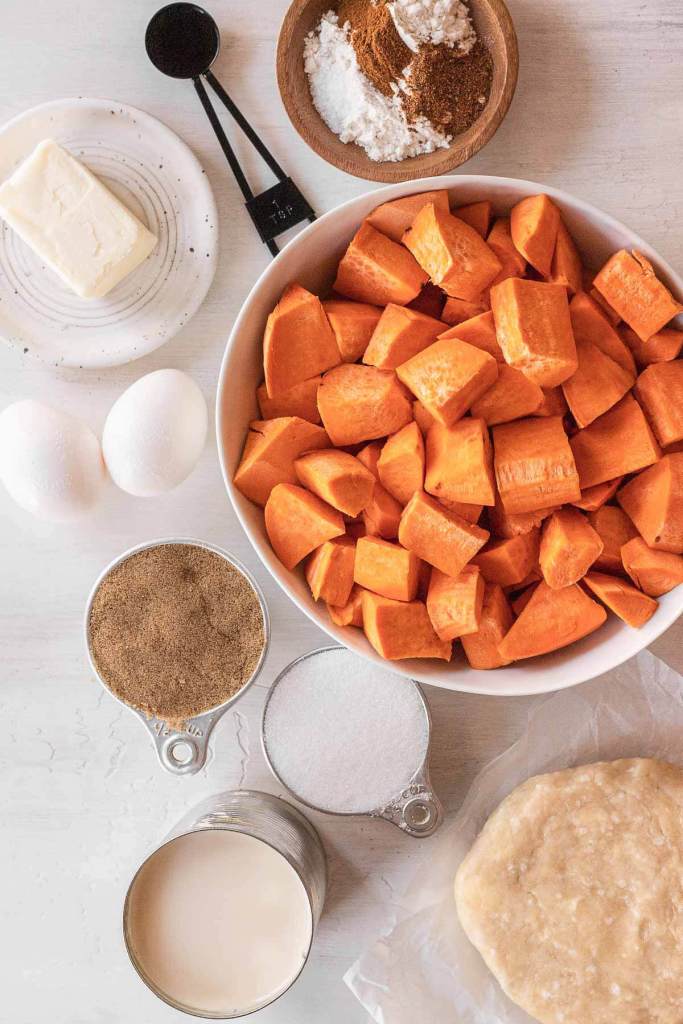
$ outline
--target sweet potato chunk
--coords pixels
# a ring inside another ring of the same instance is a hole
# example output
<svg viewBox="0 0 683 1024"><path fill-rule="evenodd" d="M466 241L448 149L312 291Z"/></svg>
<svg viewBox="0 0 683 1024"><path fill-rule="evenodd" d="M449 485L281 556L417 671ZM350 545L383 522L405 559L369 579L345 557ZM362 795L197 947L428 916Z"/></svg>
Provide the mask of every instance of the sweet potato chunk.
<svg viewBox="0 0 683 1024"><path fill-rule="evenodd" d="M292 569L307 555L326 541L345 534L344 522L341 514L316 496L300 487L286 483L276 484L271 492L265 507L265 526L272 547L276 555L287 569Z"/></svg>
<svg viewBox="0 0 683 1024"><path fill-rule="evenodd" d="M623 477L619 476L613 480L602 483L586 489L582 491L580 500L572 503L574 506L586 512L594 512L607 503L615 494L621 484Z"/></svg>
<svg viewBox="0 0 683 1024"><path fill-rule="evenodd" d="M456 298L450 297L446 300L441 314L441 318L445 324L452 326L456 326L485 312L485 308L478 302L470 302Z"/></svg>
<svg viewBox="0 0 683 1024"><path fill-rule="evenodd" d="M466 635L462 637L462 645L470 666L475 669L486 670L498 668L510 664L510 661L501 656L498 645L513 625L514 618L507 599L501 587L495 584L486 584L479 628L476 633Z"/></svg>
<svg viewBox="0 0 683 1024"><path fill-rule="evenodd" d="M631 539L638 536L637 531L629 518L622 509L615 506L604 505L588 515L589 522L602 541L603 549L594 562L592 566L594 570L614 574L623 574L624 570L621 553L622 547Z"/></svg>
<svg viewBox="0 0 683 1024"><path fill-rule="evenodd" d="M599 628L606 620L606 613L603 607L592 600L577 584L554 590L541 580L521 614L499 645L501 657L511 660L518 660L545 654L568 646Z"/></svg>
<svg viewBox="0 0 683 1024"><path fill-rule="evenodd" d="M420 561L416 556L399 545L373 536L367 536L357 541L354 575L354 582L363 588L394 600L411 601L415 599L417 592Z"/></svg>
<svg viewBox="0 0 683 1024"><path fill-rule="evenodd" d="M382 310L376 306L364 303L339 300L327 300L322 304L335 337L342 362L354 363L361 358L369 343L375 328L382 314Z"/></svg>
<svg viewBox="0 0 683 1024"><path fill-rule="evenodd" d="M526 197L513 207L510 217L511 234L516 249L534 269L547 278L551 275L553 258L560 222L560 214L558 209L549 197L545 195Z"/></svg>
<svg viewBox="0 0 683 1024"><path fill-rule="evenodd" d="M594 279L594 286L617 313L635 332L642 341L646 341L668 324L683 308L674 298L666 286L658 279L652 266L642 253L622 250L612 256Z"/></svg>
<svg viewBox="0 0 683 1024"><path fill-rule="evenodd" d="M473 564L478 566L487 583L497 583L503 587L513 587L521 584L538 565L539 553L540 531L536 528L527 533L510 538L491 542L474 557Z"/></svg>
<svg viewBox="0 0 683 1024"><path fill-rule="evenodd" d="M493 313L489 310L459 324L454 325L451 329L440 335L440 339L456 338L474 346L489 354L500 364L505 363L504 355L497 340L494 322Z"/></svg>
<svg viewBox="0 0 683 1024"><path fill-rule="evenodd" d="M498 378L491 388L471 405L471 415L482 419L490 426L511 421L534 414L544 401L544 394L539 386L514 367L504 364L499 366Z"/></svg>
<svg viewBox="0 0 683 1024"><path fill-rule="evenodd" d="M432 425L436 422L433 417L418 400L413 401L413 413L415 421L418 425L424 437Z"/></svg>
<svg viewBox="0 0 683 1024"><path fill-rule="evenodd" d="M615 405L633 387L634 377L592 343L582 340L577 342L578 370L562 385L564 396L579 427L587 426Z"/></svg>
<svg viewBox="0 0 683 1024"><path fill-rule="evenodd" d="M487 428L483 420L466 417L448 428L436 422L427 433L425 490L439 500L477 505L493 505L495 501L495 485L491 444Z"/></svg>
<svg viewBox="0 0 683 1024"><path fill-rule="evenodd" d="M318 405L325 429L335 446L353 445L394 433L412 420L412 402L393 371L355 364L342 364L323 376L318 393Z"/></svg>
<svg viewBox="0 0 683 1024"><path fill-rule="evenodd" d="M510 218L498 218L491 229L487 239L488 244L498 257L502 265L502 269L494 283L499 283L509 277L521 277L525 275L527 268L527 261L516 248L512 239Z"/></svg>
<svg viewBox="0 0 683 1024"><path fill-rule="evenodd" d="M489 228L492 214L492 202L485 200L471 203L457 207L453 211L454 216L468 224L480 234L482 238L486 238L489 232Z"/></svg>
<svg viewBox="0 0 683 1024"><path fill-rule="evenodd" d="M389 540L397 538L403 508L399 502L385 490L381 484L377 482L370 502L363 512L363 520L367 534Z"/></svg>
<svg viewBox="0 0 683 1024"><path fill-rule="evenodd" d="M555 511L556 507L550 507L529 513L507 514L498 497L495 507L488 510L488 521L493 535L497 538L506 539L526 534L538 527Z"/></svg>
<svg viewBox="0 0 683 1024"><path fill-rule="evenodd" d="M317 392L322 377L318 375L295 385L275 398L269 398L264 381L257 389L256 395L262 420L266 420L284 417L297 417L317 425L321 422L317 404Z"/></svg>
<svg viewBox="0 0 683 1024"><path fill-rule="evenodd" d="M493 427L494 455L494 468L502 505L506 513L513 514L532 512L580 499L579 479L575 463L561 419L553 417L522 420Z"/></svg>
<svg viewBox="0 0 683 1024"><path fill-rule="evenodd" d="M379 481L378 462L382 447L382 443L377 441L373 441L362 448L357 452L356 457L373 475L376 481Z"/></svg>
<svg viewBox="0 0 683 1024"><path fill-rule="evenodd" d="M406 505L414 493L423 489L425 470L425 448L423 438L417 423L412 422L388 438L382 449L377 466L381 483L392 496L403 505Z"/></svg>
<svg viewBox="0 0 683 1024"><path fill-rule="evenodd" d="M330 442L325 430L299 417L293 416L252 422L239 466L233 478L235 485L248 499L264 507L274 486L279 483L295 483L297 478L293 463L304 452L328 447Z"/></svg>
<svg viewBox="0 0 683 1024"><path fill-rule="evenodd" d="M628 394L613 408L571 438L570 443L579 475L582 490L641 469L653 463L659 458L660 451L639 404Z"/></svg>
<svg viewBox="0 0 683 1024"><path fill-rule="evenodd" d="M683 453L667 455L626 484L617 494L617 500L634 524L642 537L650 547L679 554L683 553Z"/></svg>
<svg viewBox="0 0 683 1024"><path fill-rule="evenodd" d="M550 388L542 388L543 396L543 400L540 406L534 411L532 415L538 417L542 417L557 416L561 417L565 416L568 411L568 406L562 390L561 386Z"/></svg>
<svg viewBox="0 0 683 1024"><path fill-rule="evenodd" d="M299 482L334 508L352 517L358 516L370 503L375 485L375 477L358 459L346 452L333 449L326 449L309 453L296 460L294 467Z"/></svg>
<svg viewBox="0 0 683 1024"><path fill-rule="evenodd" d="M412 658L435 658L450 662L452 647L450 642L440 640L434 631L424 603L420 601L406 602L396 601L365 591L362 596L363 623L366 636L369 642L380 655L388 660L398 660Z"/></svg>
<svg viewBox="0 0 683 1024"><path fill-rule="evenodd" d="M457 578L465 566L488 540L489 533L475 525L470 524L456 514L448 511L434 499L423 493L416 493L403 511L399 527L399 541L403 546L446 574Z"/></svg>
<svg viewBox="0 0 683 1024"><path fill-rule="evenodd" d="M315 601L321 600L336 606L344 606L348 601L352 590L355 558L355 542L351 537L341 536L325 542L311 554L305 568L305 576Z"/></svg>
<svg viewBox="0 0 683 1024"><path fill-rule="evenodd" d="M477 566L466 566L457 578L448 577L437 569L432 568L426 603L428 614L435 631L441 640L451 641L459 637L477 632L480 622L484 596L484 581Z"/></svg>
<svg viewBox="0 0 683 1024"><path fill-rule="evenodd" d="M335 366L341 361L335 337L319 298L297 284L291 284L285 291L268 319L264 336L264 370L267 395L272 398L280 396L294 386Z"/></svg>
<svg viewBox="0 0 683 1024"><path fill-rule="evenodd" d="M337 293L355 301L383 306L391 302L404 305L417 297L428 277L406 249L364 222L350 244L338 267L334 288Z"/></svg>
<svg viewBox="0 0 683 1024"><path fill-rule="evenodd" d="M339 626L352 626L362 628L363 623L362 610L362 589L354 585L352 588L348 601L342 606L327 605L328 612L333 623Z"/></svg>
<svg viewBox="0 0 683 1024"><path fill-rule="evenodd" d="M580 257L573 240L562 219L560 219L550 275L550 282L565 286L571 295L582 291L583 268Z"/></svg>
<svg viewBox="0 0 683 1024"><path fill-rule="evenodd" d="M659 551L649 547L643 539L638 536L628 541L621 549L623 567L636 586L651 597L660 597L683 583L683 556L671 552Z"/></svg>
<svg viewBox="0 0 683 1024"><path fill-rule="evenodd" d="M613 326L594 300L584 293L578 293L571 301L569 306L571 323L576 343L585 342L591 343L616 362L635 379L636 370L633 355Z"/></svg>
<svg viewBox="0 0 683 1024"><path fill-rule="evenodd" d="M559 285L515 278L511 278L491 288L491 301L497 338L507 363L518 369L542 387L552 387L563 383L576 371L578 364L575 343L570 320L566 287Z"/></svg>
<svg viewBox="0 0 683 1024"><path fill-rule="evenodd" d="M640 628L653 616L658 607L658 602L645 594L626 581L603 573L591 572L585 578L584 583L605 605L627 624L635 628Z"/></svg>
<svg viewBox="0 0 683 1024"><path fill-rule="evenodd" d="M376 208L366 219L367 223L396 242L401 242L403 235L411 227L416 216L423 207L430 204L445 212L449 212L449 198L447 190L439 189L402 197L396 200L385 203Z"/></svg>
<svg viewBox="0 0 683 1024"><path fill-rule="evenodd" d="M446 426L450 426L463 416L470 407L495 381L498 375L498 365L493 357L471 345L456 339L441 339L397 368L397 375L435 419Z"/></svg>
<svg viewBox="0 0 683 1024"><path fill-rule="evenodd" d="M603 542L600 536L582 513L575 508L565 508L557 511L547 519L543 527L539 558L541 570L546 583L551 589L559 589L576 583L583 577L603 551Z"/></svg>
<svg viewBox="0 0 683 1024"><path fill-rule="evenodd" d="M670 362L663 362L650 365L639 377L635 387L635 394L647 417L661 446L667 446L683 439L683 359Z"/></svg>
<svg viewBox="0 0 683 1024"><path fill-rule="evenodd" d="M438 499L439 503L447 510L454 513L467 522L473 524L478 524L483 510L484 506L480 504L470 504L441 497L443 498Z"/></svg>
<svg viewBox="0 0 683 1024"><path fill-rule="evenodd" d="M628 327L624 325L620 330L620 336L630 350L638 366L644 367L654 363L666 362L677 359L683 349L683 331L672 328L664 328L644 342Z"/></svg>
<svg viewBox="0 0 683 1024"><path fill-rule="evenodd" d="M596 288L591 285L587 292L589 296L593 299L607 318L611 325L617 327L621 322L621 318L617 312L613 309Z"/></svg>
<svg viewBox="0 0 683 1024"><path fill-rule="evenodd" d="M403 237L403 243L412 252L420 266L426 271L433 283L438 285L449 295L475 303L501 270L501 264L496 255L478 233L470 225L433 205L427 205L422 208L414 219L412 226Z"/></svg>
<svg viewBox="0 0 683 1024"><path fill-rule="evenodd" d="M363 363L386 369L394 369L432 344L444 330L443 322L408 308L390 303L384 310L377 324L363 356Z"/></svg>

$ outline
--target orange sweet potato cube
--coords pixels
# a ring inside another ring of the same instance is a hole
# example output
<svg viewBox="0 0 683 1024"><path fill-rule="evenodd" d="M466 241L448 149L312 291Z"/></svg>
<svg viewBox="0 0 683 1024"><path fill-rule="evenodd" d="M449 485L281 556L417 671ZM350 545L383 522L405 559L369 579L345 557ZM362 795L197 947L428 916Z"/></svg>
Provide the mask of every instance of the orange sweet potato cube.
<svg viewBox="0 0 683 1024"><path fill-rule="evenodd" d="M418 425L423 435L425 437L429 429L435 421L433 417L417 399L413 403L413 413L415 421Z"/></svg>
<svg viewBox="0 0 683 1024"><path fill-rule="evenodd" d="M480 504L471 504L441 497L438 501L445 509L456 514L467 522L473 524L478 524L482 514L484 506Z"/></svg>
<svg viewBox="0 0 683 1024"><path fill-rule="evenodd" d="M665 456L627 483L617 494L618 503L628 515L647 544L654 549L683 554L683 452Z"/></svg>
<svg viewBox="0 0 683 1024"><path fill-rule="evenodd" d="M362 589L354 584L351 591L348 601L342 606L327 605L328 612L333 623L339 626L350 626L361 628L363 624L362 609Z"/></svg>
<svg viewBox="0 0 683 1024"><path fill-rule="evenodd" d="M439 502L422 492L417 492L403 511L399 527L399 541L406 548L447 575L457 577L465 566L489 539L489 532L471 524L456 514L448 511Z"/></svg>
<svg viewBox="0 0 683 1024"><path fill-rule="evenodd" d="M629 349L602 310L592 298L582 292L574 296L570 303L570 318L576 343L585 342L591 343L616 362L634 378L636 372L634 358Z"/></svg>
<svg viewBox="0 0 683 1024"><path fill-rule="evenodd" d="M659 597L683 583L683 556L670 552L660 551L650 548L642 538L638 536L628 541L621 549L623 567L636 586L651 597Z"/></svg>
<svg viewBox="0 0 683 1024"><path fill-rule="evenodd" d="M450 662L452 647L450 642L440 640L434 631L424 603L420 601L404 602L390 599L365 591L362 596L363 621L366 638L378 653L389 661L413 658L435 658Z"/></svg>
<svg viewBox="0 0 683 1024"><path fill-rule="evenodd" d="M525 198L513 207L510 217L511 234L515 247L528 263L544 277L550 278L552 270L552 264L560 222L560 212L550 198L544 194Z"/></svg>
<svg viewBox="0 0 683 1024"><path fill-rule="evenodd" d="M253 421L250 426L241 460L234 477L234 484L248 499L264 507L274 486L279 483L295 483L297 478L293 463L304 452L329 446L329 437L322 428L296 416L260 421Z"/></svg>
<svg viewBox="0 0 683 1024"><path fill-rule="evenodd" d="M505 358L497 339L493 313L489 310L461 323L454 326L449 330L440 335L440 339L456 338L474 346L488 353L500 364L505 363Z"/></svg>
<svg viewBox="0 0 683 1024"><path fill-rule="evenodd" d="M323 376L318 393L318 404L323 424L334 445L344 446L357 444L396 432L412 420L412 400L402 386L393 370L385 370L374 367L354 364L342 364Z"/></svg>
<svg viewBox="0 0 683 1024"><path fill-rule="evenodd" d="M620 336L631 352L638 366L644 367L653 363L666 362L677 359L683 349L683 331L672 328L664 328L644 342L629 327L625 325L620 328Z"/></svg>
<svg viewBox="0 0 683 1024"><path fill-rule="evenodd" d="M621 508L609 505L604 505L589 514L588 521L599 537L603 545L602 551L591 565L594 570L615 574L623 575L624 569L621 553L622 547L629 541L639 535L629 518Z"/></svg>
<svg viewBox="0 0 683 1024"><path fill-rule="evenodd" d="M363 512L363 521L367 535L380 537L387 540L392 540L398 537L399 526L403 507L378 481L374 489L372 499Z"/></svg>
<svg viewBox="0 0 683 1024"><path fill-rule="evenodd" d="M450 426L463 416L473 403L492 386L498 375L498 364L490 355L458 339L441 339L397 368L397 376L439 423Z"/></svg>
<svg viewBox="0 0 683 1024"><path fill-rule="evenodd" d="M495 507L488 509L488 521L492 534L497 538L511 538L529 533L542 524L557 508L551 507L527 513L509 514L505 511L498 496Z"/></svg>
<svg viewBox="0 0 683 1024"><path fill-rule="evenodd" d="M544 398L540 406L536 408L532 415L538 417L544 417L555 416L564 417L568 411L568 406L562 390L561 385L553 388L542 388Z"/></svg>
<svg viewBox="0 0 683 1024"><path fill-rule="evenodd" d="M631 396L627 395L621 401L602 416L573 436L570 443L579 475L582 490L639 470L655 462L661 454L659 447L639 405Z"/></svg>
<svg viewBox="0 0 683 1024"><path fill-rule="evenodd" d="M416 216L425 205L432 204L445 212L449 212L449 197L446 189L440 189L401 197L397 199L380 205L366 218L366 222L378 231L386 235L393 240L400 243L404 234L411 226Z"/></svg>
<svg viewBox="0 0 683 1024"><path fill-rule="evenodd" d="M604 298L596 288L592 286L592 278L591 281L591 286L586 289L589 296L595 301L609 321L611 325L616 327L621 324L621 319L619 315Z"/></svg>
<svg viewBox="0 0 683 1024"><path fill-rule="evenodd" d="M264 371L267 394L273 399L296 385L337 365L341 360L335 337L319 298L297 284L291 284L286 289L267 321L264 337Z"/></svg>
<svg viewBox="0 0 683 1024"><path fill-rule="evenodd" d="M591 342L577 341L578 370L562 386L565 398L576 422L579 427L585 427L619 402L632 387L634 382L633 376Z"/></svg>
<svg viewBox="0 0 683 1024"><path fill-rule="evenodd" d="M499 644L499 651L502 657L511 660L518 660L541 655L568 646L599 628L606 620L606 611L593 600L576 584L559 589L552 589L543 581L538 584L529 601L510 630Z"/></svg>
<svg viewBox="0 0 683 1024"><path fill-rule="evenodd" d="M425 490L442 502L466 503L474 506L495 505L495 484L491 443L486 425L482 420L466 417L448 428L437 422L428 430L426 446L426 469Z"/></svg>
<svg viewBox="0 0 683 1024"><path fill-rule="evenodd" d="M576 583L583 577L603 551L603 542L600 536L583 514L577 508L564 508L557 511L546 520L543 527L539 559L541 571L548 586L552 589L559 589Z"/></svg>
<svg viewBox="0 0 683 1024"><path fill-rule="evenodd" d="M648 596L626 581L603 573L592 572L586 575L584 583L606 606L625 622L634 628L640 628L653 616L658 607L658 601Z"/></svg>
<svg viewBox="0 0 683 1024"><path fill-rule="evenodd" d="M351 537L341 536L325 542L310 555L305 570L305 576L315 601L322 600L335 606L344 606L349 601L354 580L355 542Z"/></svg>
<svg viewBox="0 0 683 1024"><path fill-rule="evenodd" d="M354 575L354 582L363 588L394 600L413 601L417 594L420 561L416 556L399 545L374 536L367 536L357 541Z"/></svg>
<svg viewBox="0 0 683 1024"><path fill-rule="evenodd" d="M544 394L540 386L513 367L503 363L499 368L498 378L491 388L471 405L471 416L481 418L487 425L491 426L533 415L544 402Z"/></svg>
<svg viewBox="0 0 683 1024"><path fill-rule="evenodd" d="M555 417L527 419L497 426L493 430L494 454L494 469L502 505L506 513L513 514L533 512L580 499L579 479L574 459L561 419Z"/></svg>
<svg viewBox="0 0 683 1024"><path fill-rule="evenodd" d="M604 505L615 495L621 484L623 477L620 476L612 480L582 490L581 499L573 503L574 506L586 512L594 512Z"/></svg>
<svg viewBox="0 0 683 1024"><path fill-rule="evenodd" d="M486 584L478 632L462 636L462 645L471 669L489 670L509 665L510 661L501 656L498 646L512 626L514 619L509 603L501 587L496 584Z"/></svg>
<svg viewBox="0 0 683 1024"><path fill-rule="evenodd" d="M256 395L262 420L293 416L319 425L321 421L317 405L317 392L322 378L318 375L293 386L272 399L268 395L265 382L257 387Z"/></svg>
<svg viewBox="0 0 683 1024"><path fill-rule="evenodd" d="M413 257L406 249L375 229L365 221L350 244L338 267L334 288L337 293L355 301L383 306L391 302L404 305L415 299L428 279L428 275L421 269Z"/></svg>
<svg viewBox="0 0 683 1024"><path fill-rule="evenodd" d="M642 341L646 341L663 328L683 310L683 306L674 298L668 288L658 279L652 266L643 254L635 250L631 253L621 250L612 256L594 279L594 286L617 313L635 332Z"/></svg>
<svg viewBox="0 0 683 1024"><path fill-rule="evenodd" d="M580 256L572 238L563 221L560 218L549 280L553 283L564 285L571 295L582 291L583 269Z"/></svg>
<svg viewBox="0 0 683 1024"><path fill-rule="evenodd" d="M578 363L575 343L571 325L566 288L560 285L515 278L510 278L491 289L491 301L497 338L507 363L519 370L542 387L552 387L563 383L576 371Z"/></svg>
<svg viewBox="0 0 683 1024"><path fill-rule="evenodd" d="M352 363L361 358L366 349L375 328L383 311L377 306L364 303L341 300L327 300L322 304L334 334L342 361Z"/></svg>
<svg viewBox="0 0 683 1024"><path fill-rule="evenodd" d="M441 315L441 319L446 325L455 326L484 313L486 310L480 302L471 302L453 297L449 297L445 303Z"/></svg>
<svg viewBox="0 0 683 1024"><path fill-rule="evenodd" d="M275 486L271 492L265 507L265 526L273 550L286 569L293 569L301 560L326 541L345 534L344 522L341 514L316 496L298 486L282 483Z"/></svg>
<svg viewBox="0 0 683 1024"><path fill-rule="evenodd" d="M362 448L357 452L356 457L373 475L376 481L379 481L378 463L382 448L382 443L378 441L373 441Z"/></svg>
<svg viewBox="0 0 683 1024"><path fill-rule="evenodd" d="M488 200L484 200L471 203L457 207L453 211L454 216L468 224L480 234L482 238L486 238L489 232L489 228L492 214L492 203Z"/></svg>
<svg viewBox="0 0 683 1024"><path fill-rule="evenodd" d="M661 446L673 444L683 439L683 359L670 362L661 362L650 365L639 375L635 388L635 394L647 417Z"/></svg>
<svg viewBox="0 0 683 1024"><path fill-rule="evenodd" d="M492 227L487 239L487 243L496 254L501 262L503 268L494 283L499 283L509 277L520 277L525 275L527 268L527 261L517 249L512 239L510 218L498 218Z"/></svg>
<svg viewBox="0 0 683 1024"><path fill-rule="evenodd" d="M497 256L473 227L431 204L422 208L415 218L411 227L403 237L403 243L412 252L420 266L426 271L433 283L439 285L448 295L476 303L483 292L492 282L500 271L502 266Z"/></svg>
<svg viewBox="0 0 683 1024"><path fill-rule="evenodd" d="M375 485L375 477L357 458L346 452L333 449L325 449L307 453L296 460L294 467L299 482L338 511L355 518L370 504Z"/></svg>
<svg viewBox="0 0 683 1024"><path fill-rule="evenodd" d="M392 496L403 505L406 505L414 493L423 489L425 469L425 448L422 434L417 423L413 421L388 438L382 449L377 466L381 483Z"/></svg>
<svg viewBox="0 0 683 1024"><path fill-rule="evenodd" d="M412 309L394 304L389 304L384 310L377 324L363 356L363 363L386 369L394 369L432 344L445 328L442 322Z"/></svg>
<svg viewBox="0 0 683 1024"><path fill-rule="evenodd" d="M529 532L509 538L491 542L477 554L473 560L473 564L478 566L485 581L489 583L496 583L503 587L512 587L521 585L538 566L540 534L538 527Z"/></svg>
<svg viewBox="0 0 683 1024"><path fill-rule="evenodd" d="M466 566L457 578L448 577L436 568L432 568L426 602L427 611L435 631L441 640L448 641L477 632L480 623L484 596L484 581L477 566Z"/></svg>

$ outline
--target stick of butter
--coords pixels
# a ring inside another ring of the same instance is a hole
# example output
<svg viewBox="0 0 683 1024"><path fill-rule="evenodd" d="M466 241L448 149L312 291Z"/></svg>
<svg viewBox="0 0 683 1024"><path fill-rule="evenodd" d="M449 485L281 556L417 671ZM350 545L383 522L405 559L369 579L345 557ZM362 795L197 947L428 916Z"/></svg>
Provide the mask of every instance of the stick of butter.
<svg viewBox="0 0 683 1024"><path fill-rule="evenodd" d="M101 298L144 261L157 244L157 238L82 164L56 143L48 139L39 143L33 152L0 187L0 214L28 245L82 298Z"/></svg>

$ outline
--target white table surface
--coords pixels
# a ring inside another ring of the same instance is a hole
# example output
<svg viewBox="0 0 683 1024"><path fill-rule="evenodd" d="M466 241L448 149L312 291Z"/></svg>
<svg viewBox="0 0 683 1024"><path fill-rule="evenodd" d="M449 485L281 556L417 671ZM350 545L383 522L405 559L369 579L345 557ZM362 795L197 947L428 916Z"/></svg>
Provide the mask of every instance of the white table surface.
<svg viewBox="0 0 683 1024"><path fill-rule="evenodd" d="M211 440L195 473L166 498L140 501L111 489L97 516L75 527L52 527L28 519L1 494L0 585L1 658L0 911L3 921L0 1021L9 1024L155 1024L186 1019L155 1000L129 967L120 936L121 899L135 866L193 802L210 793L244 784L278 792L262 761L258 737L259 715L268 681L290 660L326 639L283 596L257 562L228 504ZM509 0L520 38L521 75L513 108L493 142L465 167L466 171L525 177L563 187L626 221L679 269L683 266L683 64L683 21L679 0L578 0ZM90 583L107 561L132 544L163 535L193 535L225 545L252 568L265 588L273 620L272 648L261 682L217 728L211 761L197 777L175 780L162 772L138 721L101 690L85 666L81 634L81 612ZM51 371L25 355L0 347L0 407L22 397L37 397L80 414L99 430L110 405L123 388L149 370L172 365L193 375L212 404L223 345L240 304L269 257L256 237L190 84L163 79L145 60L142 35L158 0L69 0L1 0L0 120L54 97L84 95L135 103L165 121L192 146L209 173L221 211L222 253L215 283L202 309L177 337L154 355L122 368L99 372ZM270 1024L359 1024L367 1017L342 983L342 974L386 922L390 901L430 849L381 822L317 817L331 865L329 897L311 961L297 987L254 1020ZM217 70L218 75L320 212L373 186L330 168L307 149L289 125L277 95L273 70L275 39L287 0L214 0L209 4L225 35ZM523 727L530 700L473 697L429 690L435 725L432 779L452 813L477 768L512 741ZM683 622L655 645L655 651L683 671Z"/></svg>

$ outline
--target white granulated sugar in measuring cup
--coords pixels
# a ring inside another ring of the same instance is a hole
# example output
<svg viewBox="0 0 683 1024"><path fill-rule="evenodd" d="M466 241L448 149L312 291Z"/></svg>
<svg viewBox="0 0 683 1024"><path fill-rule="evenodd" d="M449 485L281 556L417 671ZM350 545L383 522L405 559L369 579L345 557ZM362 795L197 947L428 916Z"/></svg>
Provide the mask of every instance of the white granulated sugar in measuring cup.
<svg viewBox="0 0 683 1024"><path fill-rule="evenodd" d="M274 684L263 719L263 743L266 755L278 777L296 797L313 807L333 813L366 814L384 807L406 788L425 763L429 745L429 719L419 688L414 682L375 665L342 648L324 648L293 663Z"/></svg>
<svg viewBox="0 0 683 1024"><path fill-rule="evenodd" d="M444 44L450 47L457 47L462 53L468 53L475 44L477 37L471 21L468 6L460 0L394 0L388 5L398 33L406 45L416 53L421 43Z"/></svg>
<svg viewBox="0 0 683 1024"><path fill-rule="evenodd" d="M452 137L436 130L427 119L421 118L409 123L404 112L398 92L391 97L384 96L362 72L348 34L347 26L339 26L337 15L331 10L323 15L317 29L309 34L304 43L304 64L314 105L327 126L345 143L357 143L373 161L398 161L449 146Z"/></svg>

